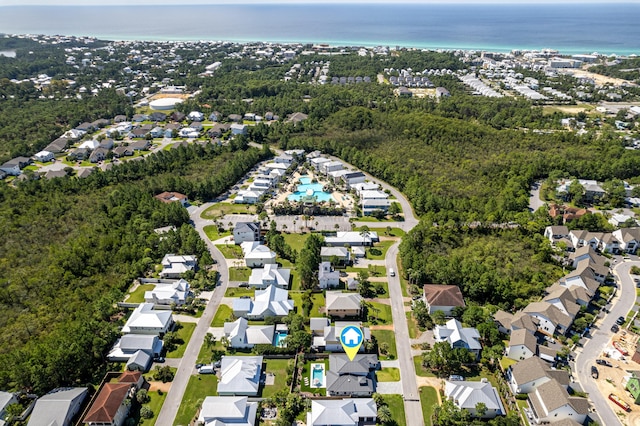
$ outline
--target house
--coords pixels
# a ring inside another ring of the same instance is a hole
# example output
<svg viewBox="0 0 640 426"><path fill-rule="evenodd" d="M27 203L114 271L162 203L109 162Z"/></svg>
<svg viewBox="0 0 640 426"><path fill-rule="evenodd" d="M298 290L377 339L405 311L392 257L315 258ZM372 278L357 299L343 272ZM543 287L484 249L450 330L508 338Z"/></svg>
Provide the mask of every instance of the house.
<svg viewBox="0 0 640 426"><path fill-rule="evenodd" d="M256 290L254 300L247 298L236 298L233 302L233 312L236 317L245 317L251 320L261 320L268 317L283 317L288 315L288 313L294 309L294 301L290 299L288 290L282 289L276 286L272 285L263 290Z"/></svg>
<svg viewBox="0 0 640 426"><path fill-rule="evenodd" d="M334 288L339 286L340 282L340 274L338 271L334 271L332 267L330 262L325 261L320 263L319 266L318 279L319 277L319 286L321 289Z"/></svg>
<svg viewBox="0 0 640 426"><path fill-rule="evenodd" d="M127 361L138 352L144 352L152 358L160 355L163 347L163 342L157 335L143 334L126 334L118 339L107 355L107 359L111 362L123 362Z"/></svg>
<svg viewBox="0 0 640 426"><path fill-rule="evenodd" d="M113 120L115 124L116 123L121 123L126 121L127 119L126 115L116 115Z"/></svg>
<svg viewBox="0 0 640 426"><path fill-rule="evenodd" d="M92 151L89 157L89 161L92 163L97 163L103 161L107 158L108 150L104 148L100 147L98 147Z"/></svg>
<svg viewBox="0 0 640 426"><path fill-rule="evenodd" d="M129 373L124 373L118 378L118 382L114 383L112 382L103 384L94 398L82 421L85 424L89 426L122 426L129 412L130 404L130 400L143 382L142 374L139 372L133 372Z"/></svg>
<svg viewBox="0 0 640 426"><path fill-rule="evenodd" d="M176 192L166 192L159 193L153 197L165 203L179 202L182 206L186 207L188 204L188 198L186 195Z"/></svg>
<svg viewBox="0 0 640 426"><path fill-rule="evenodd" d="M82 161L89 158L91 151L89 148L77 148L70 153L69 156L71 160Z"/></svg>
<svg viewBox="0 0 640 426"><path fill-rule="evenodd" d="M366 182L365 181L366 177L363 172L352 172L344 174L341 177L342 181L346 184L349 189L354 184Z"/></svg>
<svg viewBox="0 0 640 426"><path fill-rule="evenodd" d="M512 332L510 338L509 343L505 351L507 357L517 361L526 359L536 355L537 353L537 338L529 330L523 329L519 329Z"/></svg>
<svg viewBox="0 0 640 426"><path fill-rule="evenodd" d="M153 290L145 291L144 298L146 303L152 303L155 307L162 306L181 306L185 304L188 297L192 295L189 283L183 279L182 279L168 283L157 283Z"/></svg>
<svg viewBox="0 0 640 426"><path fill-rule="evenodd" d="M113 150L114 157L120 158L126 156L132 156L134 153L133 149L127 146L120 145Z"/></svg>
<svg viewBox="0 0 640 426"><path fill-rule="evenodd" d="M389 195L383 191L377 190L362 190L359 194L362 211L363 216L370 215L377 210L381 210L386 213L390 207Z"/></svg>
<svg viewBox="0 0 640 426"><path fill-rule="evenodd" d="M154 310L152 303L141 303L132 313L122 329L123 334L130 334L163 335L170 330L174 323L171 312L167 310Z"/></svg>
<svg viewBox="0 0 640 426"><path fill-rule="evenodd" d="M260 199L264 193L263 191L239 190L237 195L233 202L237 204L256 204Z"/></svg>
<svg viewBox="0 0 640 426"><path fill-rule="evenodd" d="M137 141L131 142L128 147L134 151L145 151L150 149L151 147L151 142L147 140L139 140L141 141Z"/></svg>
<svg viewBox="0 0 640 426"><path fill-rule="evenodd" d="M624 228L617 230L612 233L615 238L620 242L620 250L623 252L635 254L637 249L640 245L640 228Z"/></svg>
<svg viewBox="0 0 640 426"><path fill-rule="evenodd" d="M221 360L220 377L217 389L218 395L223 396L258 396L263 359L263 356L223 356Z"/></svg>
<svg viewBox="0 0 640 426"><path fill-rule="evenodd" d="M465 303L461 292L458 286L454 285L425 284L423 287L423 297L429 314L432 314L437 311L443 311L447 317L452 315L452 310L456 307L465 307Z"/></svg>
<svg viewBox="0 0 640 426"><path fill-rule="evenodd" d="M100 140L99 147L104 149L109 150L113 149L114 145L114 140L110 138Z"/></svg>
<svg viewBox="0 0 640 426"><path fill-rule="evenodd" d="M551 380L542 384L529 394L528 402L533 416L533 422L536 424L543 424L568 419L574 420L580 424L583 424L589 412L589 402L587 398L569 396L567 389L555 380Z"/></svg>
<svg viewBox="0 0 640 426"><path fill-rule="evenodd" d="M344 247L348 244L350 247L357 246L372 246L374 242L378 242L379 238L377 232L371 230L367 235L363 235L359 232L355 231L340 231L336 233L336 237L330 236L325 237L325 242L326 246L335 247Z"/></svg>
<svg viewBox="0 0 640 426"><path fill-rule="evenodd" d="M91 132L96 129L95 128L92 123L86 122L84 122L74 128L77 130L79 130L84 132L86 133Z"/></svg>
<svg viewBox="0 0 640 426"><path fill-rule="evenodd" d="M342 162L338 161L330 161L323 163L321 166L321 171L325 174L327 174L331 172L340 170L344 169L344 165Z"/></svg>
<svg viewBox="0 0 640 426"><path fill-rule="evenodd" d="M64 170L49 170L45 173L44 174L44 178L46 179L50 179L66 177L68 173ZM83 169L78 172L78 176L80 176L80 172L81 172L85 170L92 170L90 169Z"/></svg>
<svg viewBox="0 0 640 426"><path fill-rule="evenodd" d="M190 121L195 121L200 122L204 120L204 115L202 112L198 111L192 111L187 115L187 119Z"/></svg>
<svg viewBox="0 0 640 426"><path fill-rule="evenodd" d="M6 409L9 405L13 404L18 403L18 400L16 394L2 391L0 391L0 426L4 426L7 419L7 414Z"/></svg>
<svg viewBox="0 0 640 426"><path fill-rule="evenodd" d="M162 271L159 273L161 278L177 279L181 278L181 275L188 271L196 270L197 264L197 260L195 256L189 255L182 255L166 254L161 263L163 267Z"/></svg>
<svg viewBox="0 0 640 426"><path fill-rule="evenodd" d="M237 123L234 123L230 125L231 134L234 135L246 135L248 127L246 125Z"/></svg>
<svg viewBox="0 0 640 426"><path fill-rule="evenodd" d="M80 178L85 178L89 176L93 171L93 169L89 168L83 168L77 172L77 177ZM47 177L47 175L44 176ZM47 174L49 173L48 171Z"/></svg>
<svg viewBox="0 0 640 426"><path fill-rule="evenodd" d="M480 335L477 329L473 328L462 327L462 324L456 319L451 319L443 326L436 326L434 330L434 335L436 342L446 342L450 344L451 348L463 348L468 350L478 357L482 348L479 339L480 339Z"/></svg>
<svg viewBox="0 0 640 426"><path fill-rule="evenodd" d="M214 122L221 121L223 118L223 114L217 111L212 111L214 112L211 112L208 118L209 120Z"/></svg>
<svg viewBox="0 0 640 426"><path fill-rule="evenodd" d="M557 333L560 334L565 334L573 322L574 318L568 315L554 304L544 301L530 303L521 311L537 319L538 323L537 328L539 332L551 336Z"/></svg>
<svg viewBox="0 0 640 426"><path fill-rule="evenodd" d="M478 382L472 381L445 381L445 396L454 402L457 407L468 411L472 417L477 417L487 419L494 418L497 416L506 415L506 411L498 392L485 377ZM483 403L487 410L480 416L476 411L476 407L478 403Z"/></svg>
<svg viewBox="0 0 640 426"><path fill-rule="evenodd" d="M35 154L34 157L35 160L41 162L48 162L54 159L55 158L54 153L49 151L44 150Z"/></svg>
<svg viewBox="0 0 640 426"><path fill-rule="evenodd" d="M572 318L575 318L580 309L580 305L578 304L572 292L568 288L559 286L558 287L554 287L552 291L547 290L548 294L543 299L543 301L550 303L560 309L563 313Z"/></svg>
<svg viewBox="0 0 640 426"><path fill-rule="evenodd" d="M334 400L311 400L311 411L307 413L306 426L362 426L375 425L377 418L377 407L375 401L371 398L346 398Z"/></svg>
<svg viewBox="0 0 640 426"><path fill-rule="evenodd" d="M240 244L243 251L246 266L250 268L261 268L267 264L276 264L276 253L270 250L267 246L263 245L256 241L249 242L248 240Z"/></svg>
<svg viewBox="0 0 640 426"><path fill-rule="evenodd" d="M330 163L331 161L330 159L323 157L317 157L309 160L309 161L314 168L319 172L322 168L323 164Z"/></svg>
<svg viewBox="0 0 640 426"><path fill-rule="evenodd" d="M343 293L340 291L326 291L326 311L328 316L333 317L345 318L346 317L359 317L362 313L362 296L356 293Z"/></svg>
<svg viewBox="0 0 640 426"><path fill-rule="evenodd" d="M22 169L32 163L32 159L25 157L16 157L6 162L0 166L0 170L3 171L9 175L16 176L20 175Z"/></svg>
<svg viewBox="0 0 640 426"><path fill-rule="evenodd" d="M167 114L158 111L151 113L149 116L149 120L155 122L162 122L166 121L167 117Z"/></svg>
<svg viewBox="0 0 640 426"><path fill-rule="evenodd" d="M343 329L348 326L354 326L360 328L363 333L363 342L371 341L371 333L369 327L363 327L361 322L347 321L336 321L334 326L330 325L330 320L326 318L319 318L316 325L317 329L311 328L313 336L313 342L312 346L319 351L338 352L344 352L344 349L340 340L340 336ZM364 352L365 346L364 344L359 347L359 352Z"/></svg>
<svg viewBox="0 0 640 426"><path fill-rule="evenodd" d="M511 390L514 394L523 393L529 393L539 386L551 380L555 380L566 388L570 382L568 373L564 370L555 370L551 368L544 361L537 357L532 357L521 361L511 366L507 370L506 375L507 381Z"/></svg>
<svg viewBox="0 0 640 426"><path fill-rule="evenodd" d="M320 252L321 260L324 262L331 262L335 265L347 265L350 261L350 254L349 250L345 247L322 247Z"/></svg>
<svg viewBox="0 0 640 426"><path fill-rule="evenodd" d="M300 112L296 112L287 116L287 118L284 122L296 124L307 119L309 115Z"/></svg>
<svg viewBox="0 0 640 426"><path fill-rule="evenodd" d="M233 322L224 322L224 334L227 338L229 342L229 347L237 349L252 348L258 344L265 344L272 345L274 340L275 325L255 325L249 326L246 318L240 318Z"/></svg>
<svg viewBox="0 0 640 426"><path fill-rule="evenodd" d="M109 120L108 119L100 118L102 119L98 119L92 122L91 125L95 130L102 128L111 124Z"/></svg>
<svg viewBox="0 0 640 426"><path fill-rule="evenodd" d="M228 120L232 122L238 122L242 121L242 115L236 114L229 114L228 116Z"/></svg>
<svg viewBox="0 0 640 426"><path fill-rule="evenodd" d="M83 403L88 393L88 388L84 387L77 387L75 388L58 388L41 397L36 401L28 421L27 426L71 426L73 420L79 413Z"/></svg>
<svg viewBox="0 0 640 426"><path fill-rule="evenodd" d="M376 387L374 371L380 367L377 355L373 354L356 354L352 362L345 354L331 354L329 357L329 369L326 373L326 391L328 396L369 397L375 392Z"/></svg>
<svg viewBox="0 0 640 426"><path fill-rule="evenodd" d="M237 397L223 396L207 396L204 400L199 412L197 424L208 426L255 426L258 407L258 402L249 402L246 396Z"/></svg>
<svg viewBox="0 0 640 426"><path fill-rule="evenodd" d="M209 137L220 137L230 129L230 124L224 123L216 123L207 133Z"/></svg>
<svg viewBox="0 0 640 426"><path fill-rule="evenodd" d="M559 241L568 239L569 235L569 229L565 226L546 226L544 233L544 237L548 239L551 244L555 245Z"/></svg>
<svg viewBox="0 0 640 426"><path fill-rule="evenodd" d="M261 241L260 227L260 223L256 222L237 222L233 230L234 243L238 245L245 242Z"/></svg>
<svg viewBox="0 0 640 426"><path fill-rule="evenodd" d="M185 120L186 116L185 114L179 111L175 111L169 116L172 121L177 122L181 122Z"/></svg>
<svg viewBox="0 0 640 426"><path fill-rule="evenodd" d="M44 150L47 151L51 152L55 154L62 152L63 150L67 148L69 140L67 138L61 137L56 139L48 145L46 146Z"/></svg>
<svg viewBox="0 0 640 426"><path fill-rule="evenodd" d="M149 133L152 138L161 138L165 135L165 131L162 127L158 126L155 126Z"/></svg>
<svg viewBox="0 0 640 426"><path fill-rule="evenodd" d="M248 281L248 286L263 289L271 285L274 285L281 288L288 288L291 274L291 269L279 268L277 264L267 264L261 269L253 269Z"/></svg>

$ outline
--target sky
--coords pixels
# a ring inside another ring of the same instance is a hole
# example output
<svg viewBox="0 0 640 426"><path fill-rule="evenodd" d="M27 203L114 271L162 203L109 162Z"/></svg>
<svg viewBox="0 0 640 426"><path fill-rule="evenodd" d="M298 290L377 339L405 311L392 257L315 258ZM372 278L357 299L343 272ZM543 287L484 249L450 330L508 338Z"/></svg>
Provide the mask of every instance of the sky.
<svg viewBox="0 0 640 426"><path fill-rule="evenodd" d="M532 3L640 3L640 0L615 0L611 1L601 0L486 0L369 0L182 0L184 1L176 0L0 0L0 6L27 5L45 5L49 6L78 5L168 5L202 4L285 4L334 3L386 3L390 4L407 3L464 3L471 4L492 3L507 4Z"/></svg>

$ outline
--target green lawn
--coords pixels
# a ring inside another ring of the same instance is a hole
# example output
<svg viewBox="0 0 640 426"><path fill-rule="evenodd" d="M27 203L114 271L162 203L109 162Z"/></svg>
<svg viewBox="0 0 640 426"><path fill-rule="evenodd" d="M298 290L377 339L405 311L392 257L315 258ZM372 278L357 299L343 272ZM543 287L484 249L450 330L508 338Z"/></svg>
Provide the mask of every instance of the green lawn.
<svg viewBox="0 0 640 426"><path fill-rule="evenodd" d="M517 363L518 362L514 360L505 356L503 356L500 360L500 364L503 370L505 370L510 366Z"/></svg>
<svg viewBox="0 0 640 426"><path fill-rule="evenodd" d="M384 292L376 294L375 298L389 298L388 282L381 282L375 281L377 282L371 282L373 286L377 288L379 285L384 291Z"/></svg>
<svg viewBox="0 0 640 426"><path fill-rule="evenodd" d="M300 382L300 388L301 392L308 392L318 396L326 396L326 388L315 388L311 386L312 382L311 374L311 364L325 364L325 372L329 370L328 360L317 359L319 360L310 360L305 363L302 370L302 374L299 380ZM308 381L309 385L305 385L305 377Z"/></svg>
<svg viewBox="0 0 640 426"><path fill-rule="evenodd" d="M127 303L144 303L144 295L146 291L150 291L155 288L155 284L145 284L143 285L139 285L134 292L131 293L125 301Z"/></svg>
<svg viewBox="0 0 640 426"><path fill-rule="evenodd" d="M394 382L400 380L400 372L398 368L391 367L387 367L380 370L376 372L377 380L380 382Z"/></svg>
<svg viewBox="0 0 640 426"><path fill-rule="evenodd" d="M390 324L392 321L392 317L391 306L383 304L376 302L367 302L370 306L368 314L369 318L373 317L373 320L369 319L370 324Z"/></svg>
<svg viewBox="0 0 640 426"><path fill-rule="evenodd" d="M217 396L217 377L213 374L209 374L201 375L199 374L191 376L180 405L174 424L184 426L188 425L195 415L198 408L207 396Z"/></svg>
<svg viewBox="0 0 640 426"><path fill-rule="evenodd" d="M396 422L397 426L406 426L406 417L404 407L404 403L402 395L395 395L397 394L390 395L382 395L383 399L389 408L393 418Z"/></svg>
<svg viewBox="0 0 640 426"><path fill-rule="evenodd" d="M232 316L233 312L232 308L229 306L224 304L220 304L212 321L211 327L223 327L228 318Z"/></svg>
<svg viewBox="0 0 640 426"><path fill-rule="evenodd" d="M141 419L142 421L139 425L146 426L151 426L155 424L158 415L160 411L165 400L167 393L162 391L162 395L159 395L157 391L151 391L147 393L149 394L150 400L147 404L152 411L154 415L151 419Z"/></svg>
<svg viewBox="0 0 640 426"><path fill-rule="evenodd" d="M319 309L325 306L325 296L321 293L313 293L312 296L313 306L311 310L310 317L323 317L322 313L320 313ZM294 307L296 307L299 314L303 315L302 304L302 298L303 292L290 291L289 296L294 302Z"/></svg>
<svg viewBox="0 0 640 426"><path fill-rule="evenodd" d="M390 232L387 231L387 228L383 227L374 227L368 229L372 232L376 232L377 233L379 237L385 236L396 237L402 237L406 235L405 231L400 228L395 227L391 228ZM358 227L355 231L359 231L363 228L362 227Z"/></svg>
<svg viewBox="0 0 640 426"><path fill-rule="evenodd" d="M291 248L299 252L303 248L304 244L308 238L312 234L306 233L301 234L297 233L283 233L284 240ZM304 220L296 222L296 227L298 227L301 221L304 226ZM311 221L310 222L311 225Z"/></svg>
<svg viewBox="0 0 640 426"><path fill-rule="evenodd" d="M220 233L217 226L213 225L208 225L203 228L208 238L212 241L214 241L231 235L231 232L228 230L223 231L225 232ZM226 224L222 224L225 228L229 225Z"/></svg>
<svg viewBox="0 0 640 426"><path fill-rule="evenodd" d="M376 338L379 347L384 343L386 343L388 347L388 354L386 357L382 356L380 358L387 359L397 359L397 352L395 339L395 335L394 331L390 330L374 330L370 333Z"/></svg>
<svg viewBox="0 0 640 426"><path fill-rule="evenodd" d="M196 363L201 363L206 364L211 363L212 350L219 350L226 351L226 348L222 345L220 341L216 341L212 348L207 348L206 344L202 344L200 351L198 355Z"/></svg>
<svg viewBox="0 0 640 426"><path fill-rule="evenodd" d="M227 214L256 214L256 208L254 205L242 204L220 203L216 203L208 208L202 212L201 217L204 219L216 219L223 216ZM222 225L226 227L229 225L225 223Z"/></svg>
<svg viewBox="0 0 640 426"><path fill-rule="evenodd" d="M438 404L437 390L429 385L425 387L420 387L419 389L421 402L425 425L428 426L432 425L431 421L431 417L434 411L434 406Z"/></svg>
<svg viewBox="0 0 640 426"><path fill-rule="evenodd" d="M385 276L386 272L386 268L384 266L380 265L372 265L372 266L368 268L364 268L354 267L350 266L346 268L346 272L351 272L358 273L363 271L369 273L371 277L372 276Z"/></svg>
<svg viewBox="0 0 640 426"><path fill-rule="evenodd" d="M255 293L255 289L253 288L244 288L234 287L232 288L228 288L225 294L225 297L236 297L247 296L254 297Z"/></svg>
<svg viewBox="0 0 640 426"><path fill-rule="evenodd" d="M229 280L232 281L248 281L249 278L251 274L251 268L245 267L238 268L232 267L233 268L229 268Z"/></svg>
<svg viewBox="0 0 640 426"><path fill-rule="evenodd" d="M227 259L243 259L243 253L241 247L234 244L220 244L215 246L222 252L223 256Z"/></svg>
<svg viewBox="0 0 640 426"><path fill-rule="evenodd" d="M411 339L415 339L420 333L420 331L416 322L414 318L413 317L412 312L406 312L406 314L408 326L409 335Z"/></svg>
<svg viewBox="0 0 640 426"><path fill-rule="evenodd" d="M264 361L266 365L263 373L273 373L275 376L275 380L274 385L265 385L262 392L262 397L266 398L272 396L282 390L288 390L289 388L286 383L287 377L286 369L289 362L293 363L294 359L268 359Z"/></svg>
<svg viewBox="0 0 640 426"><path fill-rule="evenodd" d="M175 350L167 353L166 356L168 358L179 358L183 357L185 351L191 337L196 327L196 323L184 322L186 323L180 323L181 327L178 329L177 334L178 338L184 342L178 346Z"/></svg>
<svg viewBox="0 0 640 426"><path fill-rule="evenodd" d="M423 367L422 364L422 356L415 356L414 358L413 356L416 374L417 376L430 377L435 377L435 376L430 370Z"/></svg>
<svg viewBox="0 0 640 426"><path fill-rule="evenodd" d="M370 248L366 248L366 258L369 259L380 260L384 260L387 252L390 246L394 244L397 241L390 240L386 240L375 244L375 246Z"/></svg>

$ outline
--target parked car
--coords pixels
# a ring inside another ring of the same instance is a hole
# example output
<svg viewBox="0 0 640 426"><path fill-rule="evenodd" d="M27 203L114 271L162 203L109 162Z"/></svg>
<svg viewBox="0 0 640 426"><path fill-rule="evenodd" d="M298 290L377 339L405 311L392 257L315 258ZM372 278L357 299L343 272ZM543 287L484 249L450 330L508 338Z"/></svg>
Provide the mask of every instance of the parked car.
<svg viewBox="0 0 640 426"><path fill-rule="evenodd" d="M599 365L607 366L608 367L612 367L612 365L609 361L602 359L597 359L596 362Z"/></svg>
<svg viewBox="0 0 640 426"><path fill-rule="evenodd" d="M620 325L624 324L625 320L626 319L622 316L621 316L616 320L616 324Z"/></svg>
<svg viewBox="0 0 640 426"><path fill-rule="evenodd" d="M611 331L615 333L617 333L619 330L619 326L616 324L615 324L611 327Z"/></svg>
<svg viewBox="0 0 640 426"><path fill-rule="evenodd" d="M599 375L598 368L597 370L596 366L591 366L591 374L592 378L597 379L598 379Z"/></svg>
<svg viewBox="0 0 640 426"><path fill-rule="evenodd" d="M157 363L163 363L165 362L165 358L161 356L159 357L154 358L154 361Z"/></svg>
<svg viewBox="0 0 640 426"><path fill-rule="evenodd" d="M450 375L449 377L449 381L464 381L464 377L459 375Z"/></svg>

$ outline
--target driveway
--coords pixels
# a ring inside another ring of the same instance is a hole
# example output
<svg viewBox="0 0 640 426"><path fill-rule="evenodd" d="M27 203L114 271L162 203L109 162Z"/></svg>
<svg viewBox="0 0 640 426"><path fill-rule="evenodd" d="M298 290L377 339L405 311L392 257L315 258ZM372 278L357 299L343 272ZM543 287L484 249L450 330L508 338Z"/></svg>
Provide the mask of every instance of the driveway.
<svg viewBox="0 0 640 426"><path fill-rule="evenodd" d="M529 203L529 208L531 212L537 211L540 207L544 206L545 202L541 200L540 196L540 192L541 182L537 182L533 184L531 189Z"/></svg>
<svg viewBox="0 0 640 426"><path fill-rule="evenodd" d="M576 357L575 370L577 378L584 391L589 394L589 398L600 417L603 425L613 426L622 424L609 403L607 397L601 393L590 375L590 367L595 364L595 359L599 357L602 351L607 345L612 335L610 330L616 319L620 316L626 317L636 301L636 291L635 284L629 273L632 266L640 266L640 261L625 261L617 264L614 268L614 273L618 278L619 285L618 294L612 301L613 305L609 312L597 325L597 329L592 329L590 338Z"/></svg>

